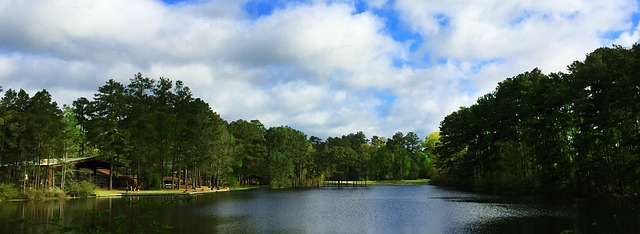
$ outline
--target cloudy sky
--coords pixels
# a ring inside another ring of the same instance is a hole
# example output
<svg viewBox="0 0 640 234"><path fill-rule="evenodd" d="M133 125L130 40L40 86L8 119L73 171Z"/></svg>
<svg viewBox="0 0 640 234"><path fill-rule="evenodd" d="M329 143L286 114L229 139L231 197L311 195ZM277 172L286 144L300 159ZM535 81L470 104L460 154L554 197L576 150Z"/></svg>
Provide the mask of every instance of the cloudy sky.
<svg viewBox="0 0 640 234"><path fill-rule="evenodd" d="M31 94L46 88L59 104L69 104L80 96L90 98L109 78L125 83L138 72L149 78L165 77L184 81L196 97L204 98L226 121L258 119L267 126L287 125L322 138L362 131L368 136L390 136L399 131L414 131L422 137L437 129L442 118L462 106L472 105L478 97L494 89L499 81L538 67L545 73L564 71L567 65L599 47L615 44L629 47L640 40L638 1L628 0L520 0L394 0L349 1L345 0L274 1L270 0L203 0L185 1L133 0L5 0L0 2L0 84L6 89L24 89Z"/></svg>

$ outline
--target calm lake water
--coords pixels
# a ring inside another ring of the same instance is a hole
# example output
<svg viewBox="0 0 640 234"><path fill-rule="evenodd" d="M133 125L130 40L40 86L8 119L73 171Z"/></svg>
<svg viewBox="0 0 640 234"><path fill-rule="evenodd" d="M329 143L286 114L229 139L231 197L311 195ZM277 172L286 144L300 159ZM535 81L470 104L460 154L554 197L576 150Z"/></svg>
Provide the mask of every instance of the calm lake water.
<svg viewBox="0 0 640 234"><path fill-rule="evenodd" d="M364 188L322 188L277 190L263 189L205 194L193 196L191 201L181 202L161 212L154 212L153 219L173 226L173 233L559 233L563 230L574 230L578 233L640 233L640 213L637 202L626 199L551 201L478 194L423 185L425 186L372 186ZM115 224L117 214L130 214L138 212L127 200L147 201L173 198L169 197L128 197L121 198L76 199L67 201L30 202L10 202L0 203L0 233L40 233L53 226L43 225L34 226L14 221L24 218L37 223L60 219L65 223L91 210L113 210L112 214L107 213L98 222ZM149 221L138 220L148 227ZM130 231L120 229L126 233Z"/></svg>

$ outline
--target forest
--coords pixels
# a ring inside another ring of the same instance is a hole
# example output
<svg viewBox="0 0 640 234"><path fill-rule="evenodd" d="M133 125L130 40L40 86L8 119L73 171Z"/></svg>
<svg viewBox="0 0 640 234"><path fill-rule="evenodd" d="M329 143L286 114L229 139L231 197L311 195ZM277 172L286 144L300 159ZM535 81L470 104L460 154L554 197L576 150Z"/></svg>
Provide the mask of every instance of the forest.
<svg viewBox="0 0 640 234"><path fill-rule="evenodd" d="M437 169L432 181L439 184L489 191L517 191L542 194L563 194L578 195L613 194L637 196L640 191L640 46L636 44L630 48L618 46L598 49L587 55L585 61L577 61L568 66L568 72L545 75L538 68L500 82L495 90L479 98L473 106L463 107L447 116L441 123L440 142L436 147L434 163Z"/></svg>
<svg viewBox="0 0 640 234"><path fill-rule="evenodd" d="M258 120L227 122L203 100L195 97L184 83L166 78L151 79L136 73L126 85L111 79L98 89L93 98L80 97L68 106L59 107L45 89L31 96L23 90L6 90L0 102L0 182L45 189L57 186L47 179L53 168L37 166L45 159L62 159L94 156L106 161L126 166L126 173L140 179L148 189L163 189L168 176L173 181L190 181L192 185L228 186L245 185L268 185L275 188L318 186L327 180L392 180L430 178L434 184L486 191L581 195L604 194L637 195L640 190L640 45L629 48L618 46L600 48L587 55L585 61L574 61L565 72L545 74L537 68L500 82L495 90L477 99L476 103L468 107L461 107L441 120L440 130L422 138L413 132L398 132L391 137L375 136L369 138L362 132L322 139L287 126L266 127ZM27 186L25 176L30 178Z"/></svg>
<svg viewBox="0 0 640 234"><path fill-rule="evenodd" d="M258 120L237 120L230 123L223 119L205 101L194 97L187 86L180 81L174 82L167 78L151 79L137 73L126 85L111 79L98 89L93 98L79 97L71 105L60 108L47 91L43 90L31 96L23 90L7 90L0 102L0 183L10 183L17 187L48 189L57 185L47 175L61 172L48 167L39 166L44 160L95 157L111 163L110 171L133 175L148 189L164 189L167 177L175 184L187 182L195 186L269 185L273 188L319 186L326 180L363 180L428 178L433 171L432 152L438 137L437 132L422 140L413 131L406 134L399 132L389 138L375 136L369 139L361 132L324 139L307 135L288 126L266 127ZM61 177L72 181L74 172L71 165L64 165L70 168ZM113 188L113 173L109 174L109 189ZM125 165L124 169L112 165ZM63 183L56 186L65 187Z"/></svg>

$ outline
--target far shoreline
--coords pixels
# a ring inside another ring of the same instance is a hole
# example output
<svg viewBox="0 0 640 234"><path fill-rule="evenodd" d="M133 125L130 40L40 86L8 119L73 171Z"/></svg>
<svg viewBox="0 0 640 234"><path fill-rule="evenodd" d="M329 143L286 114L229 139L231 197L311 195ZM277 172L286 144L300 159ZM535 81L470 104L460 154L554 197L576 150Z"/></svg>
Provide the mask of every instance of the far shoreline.
<svg viewBox="0 0 640 234"><path fill-rule="evenodd" d="M222 188L224 189L212 190L204 185L202 188L196 188L195 192L191 189L187 191L180 189L147 190L142 190L134 192L127 192L126 190L112 189L114 190L98 189L92 197L100 198L111 197L141 196L152 196L175 195L194 195L221 192L226 192L241 191L262 188L271 188L268 186L248 186L228 187ZM357 181L358 184L375 185L429 185L430 179L416 179L414 180L377 180ZM355 181L340 181L341 184L345 186L351 186ZM337 181L324 181L330 184L337 183Z"/></svg>
<svg viewBox="0 0 640 234"><path fill-rule="evenodd" d="M226 187L225 188L212 190L205 185L200 188L186 190L180 189L143 190L131 192L124 189L114 189L110 190L102 188L98 188L90 196L84 197L75 197L67 196L62 198L60 197L49 197L41 199L34 199L18 198L5 200L5 202L17 202L40 201L65 200L75 199L94 198L132 197L160 196L177 195L196 195L212 193L242 191L263 188L270 188L270 186L250 185L248 186ZM341 186L347 187L352 186L357 182L357 186L396 185L406 186L419 185L429 185L430 179L416 179L414 180L377 180L357 181L340 181ZM325 181L325 185L337 185L338 181ZM330 186L317 186L320 187L332 187Z"/></svg>
<svg viewBox="0 0 640 234"><path fill-rule="evenodd" d="M358 186L381 185L430 185L430 179L413 179L411 180L377 180L355 181L335 181L337 180L326 181L323 183L326 187L327 185L332 186L338 185L339 182L341 186Z"/></svg>

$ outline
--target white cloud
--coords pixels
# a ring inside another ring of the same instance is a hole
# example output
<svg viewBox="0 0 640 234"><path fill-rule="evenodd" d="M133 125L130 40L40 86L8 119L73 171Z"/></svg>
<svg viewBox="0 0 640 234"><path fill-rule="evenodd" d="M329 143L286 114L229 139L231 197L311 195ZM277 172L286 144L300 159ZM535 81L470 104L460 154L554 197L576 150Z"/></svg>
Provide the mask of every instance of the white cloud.
<svg viewBox="0 0 640 234"><path fill-rule="evenodd" d="M623 32L619 37L614 40L612 44L619 45L631 46L632 45L640 42L640 25L637 25L634 29L627 31Z"/></svg>
<svg viewBox="0 0 640 234"><path fill-rule="evenodd" d="M157 64L153 64L146 75L150 77L164 77L168 78L172 80L180 80L184 82L190 84L187 86L199 87L203 87L210 86L214 83L214 79L215 75L210 66L201 63L187 64L171 64L159 63Z"/></svg>
<svg viewBox="0 0 640 234"><path fill-rule="evenodd" d="M366 13L351 15L351 8L347 5L328 5L321 3L316 5L300 5L290 9L276 11L272 15L260 18L246 29L233 41L237 43L230 45L236 50L231 52L237 57L232 58L237 62L251 67L275 65L294 66L312 78L322 79L344 75L351 76L360 71L365 71L373 66L386 66L390 64L389 56L400 52L400 47L391 38L381 35L382 23L371 14Z"/></svg>
<svg viewBox="0 0 640 234"><path fill-rule="evenodd" d="M423 36L424 42L417 53L430 56L436 60L444 57L450 65L431 67L427 70L439 69L433 75L447 77L447 74L458 73L451 78L449 85L442 83L424 83L425 87L432 87L402 97L408 98L422 95L433 102L426 101L419 105L402 98L398 100L397 113L407 113L409 108L424 109L418 113L427 113L431 110L443 111L447 114L463 105L470 105L480 96L494 89L499 81L537 67L542 68L545 73L563 71L573 60L582 60L585 54L600 46L606 46L607 39L602 36L611 31L626 30L631 26L630 21L631 14L638 10L637 2L629 0L605 1L596 2L580 0L562 1L437 1L397 0L396 7L401 13L404 22ZM413 116L408 118L426 120L426 125L432 127L435 120L445 116L437 113L438 118ZM627 45L634 40L634 33L622 33L620 42ZM436 89L437 85L444 85L445 89Z"/></svg>
<svg viewBox="0 0 640 234"><path fill-rule="evenodd" d="M494 58L521 59L522 66L537 66L554 71L562 69L571 61L583 57L585 52L603 46L601 34L613 30L620 30L629 27L629 17L637 8L637 2L632 0L600 1L596 2L583 0L557 1L479 1L473 2L461 1L434 2L430 1L399 0L396 7L403 13L405 21L423 35L427 39L422 49L438 57L448 57L458 59L477 59L481 60ZM561 57L563 62L547 60L551 57ZM443 25L438 22L438 17L446 19L447 23Z"/></svg>
<svg viewBox="0 0 640 234"><path fill-rule="evenodd" d="M423 37L423 42L417 52L411 52L406 41L393 41L394 31L386 28L385 16L366 11L354 15L354 1L312 1L288 4L263 17L251 18L242 8L246 1L201 1L168 6L152 0L38 1L0 1L0 85L6 88L24 88L31 92L47 88L59 103L69 103L80 96L91 97L106 80L112 78L125 83L138 71L151 78L167 77L173 80L183 80L196 96L204 99L227 120L258 119L268 126L289 125L312 135L327 137L363 131L368 135L390 136L397 131L414 131L423 136L436 129L443 117L462 106L472 104L477 97L493 89L499 81L539 66L547 73L562 70L573 60L581 60L585 54L611 42L627 46L639 40L640 32L630 24L631 14L638 9L637 2L624 0L604 1L571 0L567 1L457 1L379 0L367 2L370 8L379 9L395 5L403 24ZM407 65L400 67L392 65L396 60L412 60ZM605 38L610 31L621 31L619 38Z"/></svg>
<svg viewBox="0 0 640 234"><path fill-rule="evenodd" d="M322 107L321 105L326 103L328 91L325 87L317 86L313 86L306 84L301 81L295 81L293 82L279 84L271 90L276 103L280 103L284 107L283 110L295 111L296 112L308 112Z"/></svg>
<svg viewBox="0 0 640 234"><path fill-rule="evenodd" d="M7 77L8 75L12 73L15 68L10 58L5 56L0 56L0 77Z"/></svg>

